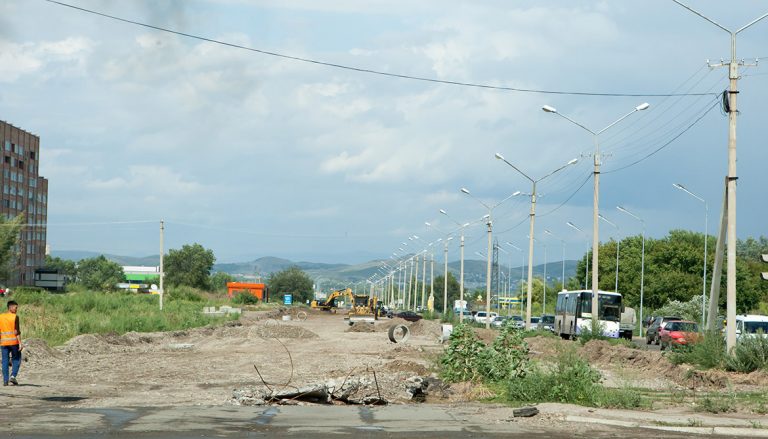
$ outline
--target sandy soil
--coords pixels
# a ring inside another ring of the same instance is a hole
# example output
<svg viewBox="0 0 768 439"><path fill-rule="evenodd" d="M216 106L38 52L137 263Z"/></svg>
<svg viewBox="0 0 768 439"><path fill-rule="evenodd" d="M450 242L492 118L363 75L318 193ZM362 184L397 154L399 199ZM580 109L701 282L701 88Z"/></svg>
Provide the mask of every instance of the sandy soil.
<svg viewBox="0 0 768 439"><path fill-rule="evenodd" d="M340 381L356 377L373 380L373 370L386 398L394 400L405 399L403 382L409 377L428 374L434 357L443 350L438 341L441 326L433 321L415 324L408 343L399 345L389 341L385 330L395 322L388 319L376 322L373 332L353 332L340 315L312 311L306 321L280 321L276 315L246 312L239 322L216 328L210 327L164 333L130 333L123 335L80 335L61 347L50 348L39 340L26 341L27 360L23 363L19 379L23 385L12 389L32 399L59 398L71 401L71 406L82 407L216 405L228 403L235 389L263 385L256 369L271 387L298 386L335 379Z"/></svg>

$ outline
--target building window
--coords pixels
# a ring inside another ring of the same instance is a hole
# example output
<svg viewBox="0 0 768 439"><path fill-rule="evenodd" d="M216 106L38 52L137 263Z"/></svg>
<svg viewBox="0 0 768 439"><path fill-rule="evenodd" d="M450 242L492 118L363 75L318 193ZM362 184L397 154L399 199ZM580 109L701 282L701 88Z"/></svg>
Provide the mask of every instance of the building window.
<svg viewBox="0 0 768 439"><path fill-rule="evenodd" d="M17 177L17 173L14 171L13 170L10 174L11 181L15 182L18 181Z"/></svg>
<svg viewBox="0 0 768 439"><path fill-rule="evenodd" d="M18 188L18 194L19 196L24 197L24 189L22 188Z"/></svg>
<svg viewBox="0 0 768 439"><path fill-rule="evenodd" d="M24 176L23 174L19 174L18 177L18 182L23 183L24 181Z"/></svg>
<svg viewBox="0 0 768 439"><path fill-rule="evenodd" d="M22 169L23 171L24 167L24 162L21 160L19 160L18 163L18 168Z"/></svg>
<svg viewBox="0 0 768 439"><path fill-rule="evenodd" d="M13 185L10 188L10 195L15 195L17 194L16 187L17 186Z"/></svg>
<svg viewBox="0 0 768 439"><path fill-rule="evenodd" d="M35 151L30 151L30 158L31 160L35 160Z"/></svg>
<svg viewBox="0 0 768 439"><path fill-rule="evenodd" d="M18 147L18 154L23 155L24 153L24 147L20 145Z"/></svg>
<svg viewBox="0 0 768 439"><path fill-rule="evenodd" d="M6 180L7 179L10 177L10 171L8 169L4 169L3 172L3 176Z"/></svg>
<svg viewBox="0 0 768 439"><path fill-rule="evenodd" d="M29 186L32 187L37 187L37 179L33 178L31 178L29 182Z"/></svg>
<svg viewBox="0 0 768 439"><path fill-rule="evenodd" d="M3 193L7 195L10 194L9 187L7 184L4 184L3 187Z"/></svg>
<svg viewBox="0 0 768 439"><path fill-rule="evenodd" d="M6 156L4 157L4 161L6 164L10 164L11 160L10 156Z"/></svg>
<svg viewBox="0 0 768 439"><path fill-rule="evenodd" d="M11 151L11 142L7 140L5 142L5 150L7 151Z"/></svg>

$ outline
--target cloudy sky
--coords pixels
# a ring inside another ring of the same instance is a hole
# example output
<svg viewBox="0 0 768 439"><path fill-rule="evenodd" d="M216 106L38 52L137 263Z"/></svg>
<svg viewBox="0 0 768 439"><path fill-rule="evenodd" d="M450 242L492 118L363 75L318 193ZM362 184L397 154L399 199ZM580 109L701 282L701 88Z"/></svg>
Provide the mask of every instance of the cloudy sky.
<svg viewBox="0 0 768 439"><path fill-rule="evenodd" d="M437 211L444 208L457 222L474 222L487 212L480 202L459 192L462 186L490 206L516 191L531 192L531 183L493 156L496 152L535 179L578 157L579 162L538 184L537 229L540 245L549 244L549 261L560 259L560 241L542 233L546 228L566 241L567 258L579 258L591 237L593 136L565 119L540 110L545 103L596 132L646 101L650 109L633 114L598 137L603 159L600 198L601 212L620 229L602 223L601 239L640 233L640 223L614 207L622 205L645 219L649 236L660 237L675 227L703 231L704 205L671 185L680 182L709 202L709 232L716 233L726 171L728 119L715 96L727 88L727 68L707 68L706 60L730 59L729 35L669 0L475 2L391 0L68 0L69 4L118 17L254 49L400 75L561 93L531 93L393 78L288 59L154 30L39 0L0 1L0 119L41 136L40 173L49 179L49 243L53 250L86 250L127 255L158 254L159 220L166 220L166 249L196 242L214 250L219 261L241 261L269 255L322 262L356 262L387 257L408 241L408 250L422 248L456 226ZM738 132L738 236L768 235L767 164L764 105L768 100L768 74L762 66L741 68ZM522 194L494 208L494 236L524 246L530 198ZM710 2L689 0L692 6L733 30L768 11L763 1ZM768 19L739 34L737 56L751 62L768 54ZM467 255L486 251L483 225L467 228ZM568 220L585 230L585 236L565 225ZM458 259L457 246L451 243L451 260ZM536 248L536 262L544 262L541 247Z"/></svg>

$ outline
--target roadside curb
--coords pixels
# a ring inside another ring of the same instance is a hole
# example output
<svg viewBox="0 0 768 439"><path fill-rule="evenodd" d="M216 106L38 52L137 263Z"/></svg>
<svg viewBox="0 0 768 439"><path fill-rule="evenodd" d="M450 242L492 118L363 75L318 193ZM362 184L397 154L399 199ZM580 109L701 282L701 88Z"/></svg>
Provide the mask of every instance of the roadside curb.
<svg viewBox="0 0 768 439"><path fill-rule="evenodd" d="M569 415L564 418L568 422L575 422L597 424L630 428L638 428L685 433L704 435L721 435L747 437L764 437L768 438L768 430L753 428L731 427L722 427L718 426L708 427L693 427L644 424L638 422L599 418L594 418Z"/></svg>

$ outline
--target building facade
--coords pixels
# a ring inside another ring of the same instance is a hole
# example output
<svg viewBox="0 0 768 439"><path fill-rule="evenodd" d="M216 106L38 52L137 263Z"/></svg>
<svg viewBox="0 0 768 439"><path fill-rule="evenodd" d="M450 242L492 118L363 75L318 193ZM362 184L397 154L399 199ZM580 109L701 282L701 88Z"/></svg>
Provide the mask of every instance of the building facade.
<svg viewBox="0 0 768 439"><path fill-rule="evenodd" d="M23 214L24 222L16 250L17 257L11 268L11 274L8 282L12 285L33 285L34 270L44 266L47 232L47 210L48 180L39 175L40 149L40 137L0 120L0 146L2 154L0 165L2 169L2 194L0 198L0 214L8 220Z"/></svg>

